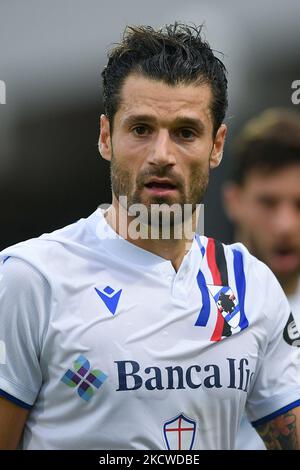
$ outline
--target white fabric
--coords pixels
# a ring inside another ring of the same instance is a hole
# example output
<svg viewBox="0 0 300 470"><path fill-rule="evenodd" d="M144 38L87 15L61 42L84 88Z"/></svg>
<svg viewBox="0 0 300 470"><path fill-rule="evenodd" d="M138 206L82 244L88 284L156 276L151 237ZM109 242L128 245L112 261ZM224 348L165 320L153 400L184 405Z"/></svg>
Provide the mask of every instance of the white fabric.
<svg viewBox="0 0 300 470"><path fill-rule="evenodd" d="M298 285L296 291L293 295L292 295L288 297L289 305L290 303L291 310L293 313L294 318L297 325L298 330L300 331L300 275L299 278Z"/></svg>
<svg viewBox="0 0 300 470"><path fill-rule="evenodd" d="M207 259L207 238L201 236L202 252L196 238L177 274L169 261L136 247L114 233L99 209L89 217L62 229L8 248L1 253L0 279L0 340L6 344L6 364L0 364L0 389L19 400L33 406L25 428L22 445L24 449L217 449L232 449L235 445L235 437L245 407L252 422L300 399L300 348L290 346L283 340L282 333L290 313L289 306L277 281L268 268L249 254L240 243L225 247L230 290L240 302L234 270L234 250L242 255L246 279L245 312L249 325L246 329L232 328L232 335L217 341L210 340L217 322L218 307L211 293L216 291ZM209 316L206 326L195 326L204 301L197 279L200 267L208 287ZM67 385L65 375L69 368L79 381L72 387ZM80 362L84 356L89 362L80 376ZM92 383L96 376L103 383L98 388ZM84 387L88 387L87 395L79 396Z"/></svg>

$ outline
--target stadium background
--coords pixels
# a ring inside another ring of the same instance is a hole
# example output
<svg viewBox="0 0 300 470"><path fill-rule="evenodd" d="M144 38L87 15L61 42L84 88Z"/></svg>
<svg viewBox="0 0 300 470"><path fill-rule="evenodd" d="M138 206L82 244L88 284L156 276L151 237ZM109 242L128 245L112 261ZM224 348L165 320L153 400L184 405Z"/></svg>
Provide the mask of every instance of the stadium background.
<svg viewBox="0 0 300 470"><path fill-rule="evenodd" d="M235 0L152 0L148 2L140 0L111 0L107 2L100 0L0 0L0 79L6 82L6 104L0 107L0 249L19 241L51 231L88 215L101 203L110 202L109 167L98 155L97 144L99 128L99 117L102 111L100 74L106 59L106 49L114 42L118 41L126 24L149 24L157 26L177 20L206 24L205 35L213 48L224 53L224 61L229 73L229 108L226 120L229 130L222 166L212 173L210 187L205 200L205 234L227 242L231 241L231 228L222 208L221 186L229 171L232 137L249 117L268 106L287 106L293 108L291 83L300 78L300 2L296 0L253 0L249 3Z"/></svg>

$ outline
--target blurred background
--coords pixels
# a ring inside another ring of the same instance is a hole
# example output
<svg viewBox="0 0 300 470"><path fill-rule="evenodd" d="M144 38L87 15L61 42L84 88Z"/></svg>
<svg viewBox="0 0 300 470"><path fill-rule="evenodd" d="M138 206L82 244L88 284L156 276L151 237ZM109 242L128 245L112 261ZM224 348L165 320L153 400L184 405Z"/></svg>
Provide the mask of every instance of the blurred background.
<svg viewBox="0 0 300 470"><path fill-rule="evenodd" d="M106 51L112 43L119 41L125 24L147 24L158 26L178 20L185 22L205 23L205 36L214 49L222 52L229 76L229 108L226 121L229 131L222 166L212 173L210 187L205 200L205 234L226 242L231 242L232 231L222 208L222 185L229 173L232 137L251 116L268 106L285 106L295 108L291 101L291 83L300 78L300 0L253 0L249 2L234 0L152 0L148 2L141 0L111 1L95 0L0 0L0 79L6 83L6 104L0 104L0 249L17 242L61 227L93 212L99 204L110 202L109 165L100 158L97 148L100 115L102 111L100 72L106 61Z"/></svg>

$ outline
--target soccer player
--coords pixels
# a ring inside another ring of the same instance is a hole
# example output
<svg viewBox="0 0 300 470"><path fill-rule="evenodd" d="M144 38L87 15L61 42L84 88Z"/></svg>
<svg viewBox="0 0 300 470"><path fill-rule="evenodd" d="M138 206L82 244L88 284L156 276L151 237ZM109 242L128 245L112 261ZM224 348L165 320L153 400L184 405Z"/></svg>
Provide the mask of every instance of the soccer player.
<svg viewBox="0 0 300 470"><path fill-rule="evenodd" d="M0 292L0 337L3 347L0 369L0 447L31 449L232 449L244 408L269 447L299 448L300 436L300 351L283 334L291 316L287 300L275 276L240 243L228 246L195 233L199 204L206 190L210 170L218 166L221 160L226 130L224 119L227 103L227 83L225 67L201 36L201 28L175 24L158 30L148 27L128 27L121 43L112 50L103 73L105 114L101 118L99 146L102 157L111 162L112 205L106 210L98 209L90 216L64 228L6 249L2 253Z"/></svg>
<svg viewBox="0 0 300 470"><path fill-rule="evenodd" d="M235 225L235 239L243 242L252 253L268 265L275 274L287 296L295 319L290 319L289 326L285 333L288 340L300 346L299 338L296 330L296 326L300 329L300 170L300 114L284 109L271 108L247 122L235 142L233 156L233 170L231 182L224 189L224 198L228 214ZM237 448L244 449L260 449L265 448L263 442L245 419L238 435Z"/></svg>

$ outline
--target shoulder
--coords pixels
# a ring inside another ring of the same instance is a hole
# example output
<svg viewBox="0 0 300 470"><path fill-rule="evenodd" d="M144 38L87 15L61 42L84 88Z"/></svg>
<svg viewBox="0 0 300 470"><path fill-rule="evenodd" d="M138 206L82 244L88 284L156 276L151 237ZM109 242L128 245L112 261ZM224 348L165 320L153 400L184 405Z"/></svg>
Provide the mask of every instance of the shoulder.
<svg viewBox="0 0 300 470"><path fill-rule="evenodd" d="M19 258L10 257L0 264L0 309L5 313L25 311L29 314L34 311L41 315L48 310L51 305L52 291L51 286L45 276L31 264Z"/></svg>
<svg viewBox="0 0 300 470"><path fill-rule="evenodd" d="M11 280L16 285L23 280L24 283L29 283L39 279L41 283L42 279L50 281L50 272L48 260L55 260L57 250L55 242L42 240L41 238L34 238L9 247L4 250L0 253L0 262L1 270L7 281Z"/></svg>
<svg viewBox="0 0 300 470"><path fill-rule="evenodd" d="M0 264L0 280L1 284L5 284L7 286L13 285L17 289L21 288L24 289L29 290L32 286L45 283L45 280L41 273L30 264L22 259L12 256L6 256Z"/></svg>
<svg viewBox="0 0 300 470"><path fill-rule="evenodd" d="M246 278L250 283L255 283L257 290L263 292L265 299L269 292L276 291L280 297L284 300L286 300L286 297L276 277L269 267L263 262L250 253L246 247L241 243L233 243L235 244L225 245L225 250L229 253L233 253L236 259L242 259L244 271Z"/></svg>
<svg viewBox="0 0 300 470"><path fill-rule="evenodd" d="M23 261L23 264L13 262L13 266L9 269L15 269L20 271L19 276L22 276L21 272L30 269L37 272L49 282L55 283L55 274L70 264L70 260L76 261L77 257L81 255L82 251L87 251L87 247L93 246L92 242L88 238L92 236L86 226L86 219L81 219L74 223L50 233L45 233L39 237L30 239L19 243L9 247L0 252L0 266L4 261L4 266L7 264L6 259Z"/></svg>
<svg viewBox="0 0 300 470"><path fill-rule="evenodd" d="M216 239L202 236L200 240L205 251L205 256L210 262L214 259L221 264L222 259L230 269L231 266L241 274L243 273L248 278L251 280L263 281L264 282L268 281L273 282L277 285L278 283L274 275L267 265L251 254L244 244L241 243L225 244Z"/></svg>
<svg viewBox="0 0 300 470"><path fill-rule="evenodd" d="M42 342L51 314L53 302L52 303L53 296L51 287L46 278L32 265L21 259L11 257L0 264L0 303L1 325L2 332L9 338L11 334L6 331L11 331L17 344L19 340L25 342L29 345L33 342L40 349Z"/></svg>
<svg viewBox="0 0 300 470"><path fill-rule="evenodd" d="M230 287L235 286L240 298L245 299L246 306L248 310L259 312L265 317L272 319L276 316L281 316L284 311L284 318L288 313L289 309L286 297L278 281L273 273L268 266L251 254L248 250L242 243L224 244L212 238L201 237L201 242L205 252L205 262L213 276L214 284L230 285ZM217 274L219 273L219 280Z"/></svg>

